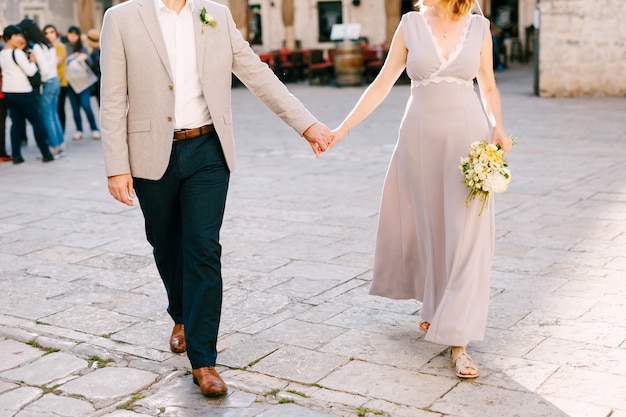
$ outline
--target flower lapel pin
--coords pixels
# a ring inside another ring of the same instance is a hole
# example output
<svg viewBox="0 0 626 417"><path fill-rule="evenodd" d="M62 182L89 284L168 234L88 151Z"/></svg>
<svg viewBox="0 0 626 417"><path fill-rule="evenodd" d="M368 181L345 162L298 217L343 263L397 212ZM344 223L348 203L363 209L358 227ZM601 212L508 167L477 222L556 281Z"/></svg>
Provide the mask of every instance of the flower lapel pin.
<svg viewBox="0 0 626 417"><path fill-rule="evenodd" d="M207 11L205 7L203 7L200 13L200 19L202 23L202 33L204 33L204 28L207 26L215 27L217 25L217 21L211 15L207 14Z"/></svg>

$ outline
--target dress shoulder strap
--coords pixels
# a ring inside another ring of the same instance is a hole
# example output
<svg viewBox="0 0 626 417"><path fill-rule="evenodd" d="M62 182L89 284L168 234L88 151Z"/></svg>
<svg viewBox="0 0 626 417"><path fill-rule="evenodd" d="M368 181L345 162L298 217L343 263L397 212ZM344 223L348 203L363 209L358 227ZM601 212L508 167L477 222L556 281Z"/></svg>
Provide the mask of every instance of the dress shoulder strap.
<svg viewBox="0 0 626 417"><path fill-rule="evenodd" d="M484 17L484 14L480 5L480 1L479 0L475 0L475 4L476 4L481 15Z"/></svg>

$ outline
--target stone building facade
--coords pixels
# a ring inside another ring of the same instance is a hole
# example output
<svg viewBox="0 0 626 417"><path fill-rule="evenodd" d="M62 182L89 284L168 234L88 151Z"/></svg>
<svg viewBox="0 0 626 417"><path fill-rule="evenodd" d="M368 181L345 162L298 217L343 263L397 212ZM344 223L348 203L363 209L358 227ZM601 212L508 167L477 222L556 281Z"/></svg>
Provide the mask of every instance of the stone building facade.
<svg viewBox="0 0 626 417"><path fill-rule="evenodd" d="M76 24L74 1L62 0L0 0L0 24L2 28L10 24L15 24L20 22L24 17L28 17L36 21L42 27L46 24L50 23L55 25L59 30L64 31L70 26Z"/></svg>
<svg viewBox="0 0 626 417"><path fill-rule="evenodd" d="M626 11L626 0L477 0L487 16L503 5L512 5L518 37L525 52L527 41L525 28L539 22L537 73L537 93L543 96L596 96L601 95L626 96L626 25L621 24ZM329 38L330 28L335 22L360 24L360 35L372 45L389 44L385 4L390 0L292 0L294 4L293 35L299 47L306 48L332 49L335 45ZM71 25L77 24L77 3L82 0L0 0L0 26L18 22L25 16L33 18L41 25L53 22L63 33ZM286 33L283 21L283 0L249 0L248 24L241 28L256 51L268 51L278 49L285 43ZM95 28L100 28L104 10L124 0L94 0ZM413 0L397 0L401 14L411 9ZM215 0L225 5L246 0Z"/></svg>
<svg viewBox="0 0 626 417"><path fill-rule="evenodd" d="M599 1L577 0L540 0L539 5L540 14L539 79L539 91L541 96L626 96L626 26L623 22L626 14L626 0L605 0Z"/></svg>

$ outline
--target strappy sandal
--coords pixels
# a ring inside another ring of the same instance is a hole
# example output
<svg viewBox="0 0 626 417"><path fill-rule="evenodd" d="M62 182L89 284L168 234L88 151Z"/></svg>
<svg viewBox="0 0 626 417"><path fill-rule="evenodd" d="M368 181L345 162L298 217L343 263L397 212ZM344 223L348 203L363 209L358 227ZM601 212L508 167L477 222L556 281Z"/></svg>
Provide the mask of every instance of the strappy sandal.
<svg viewBox="0 0 626 417"><path fill-rule="evenodd" d="M466 351L464 351L453 355L451 353L451 358L452 362L455 367L455 373L457 377L462 378L475 378L479 376L479 372L472 359ZM466 374L460 373L465 370L466 371L475 371L475 373Z"/></svg>
<svg viewBox="0 0 626 417"><path fill-rule="evenodd" d="M426 321L420 321L419 326L420 330L421 330L425 332L429 331L430 323Z"/></svg>

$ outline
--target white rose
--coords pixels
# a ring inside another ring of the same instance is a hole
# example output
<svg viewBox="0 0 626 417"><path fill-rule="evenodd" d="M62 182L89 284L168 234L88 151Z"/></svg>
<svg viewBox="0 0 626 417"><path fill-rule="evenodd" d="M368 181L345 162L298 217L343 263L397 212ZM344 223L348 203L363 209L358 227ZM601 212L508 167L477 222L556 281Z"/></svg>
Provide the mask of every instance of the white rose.
<svg viewBox="0 0 626 417"><path fill-rule="evenodd" d="M489 192L504 192L507 188L510 181L510 174L508 178L504 176L501 172L497 172L487 178L483 182L483 190Z"/></svg>

